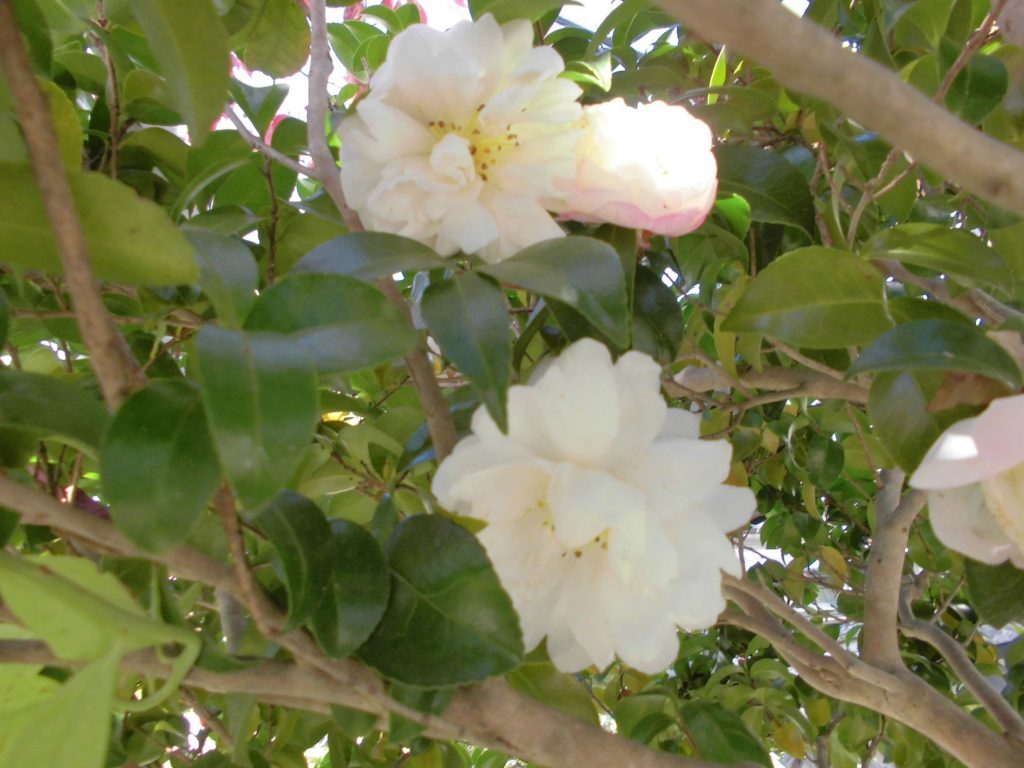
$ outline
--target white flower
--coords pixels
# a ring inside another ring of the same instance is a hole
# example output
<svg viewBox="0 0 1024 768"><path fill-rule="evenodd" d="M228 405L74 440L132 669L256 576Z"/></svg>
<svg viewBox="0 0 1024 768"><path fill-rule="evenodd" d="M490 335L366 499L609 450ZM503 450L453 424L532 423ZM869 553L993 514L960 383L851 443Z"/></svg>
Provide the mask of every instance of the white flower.
<svg viewBox="0 0 1024 768"><path fill-rule="evenodd" d="M751 490L722 485L730 469L730 444L699 440L699 417L684 410L668 409L659 393L659 366L647 355L629 351L614 364L606 347L588 338L572 344L527 386L513 386L509 392L509 433L503 435L482 407L473 414L472 431L440 465L433 482L434 493L447 509L488 522L478 534L518 612L528 649L546 637L550 659L564 672L609 665L616 654L629 665L647 672L661 671L674 660L678 650L676 626L691 630L710 626L726 605L720 591L720 569L739 576L739 563L726 533L748 521L756 506Z"/></svg>
<svg viewBox="0 0 1024 768"><path fill-rule="evenodd" d="M554 193L554 180L573 175L580 88L559 76L565 65L553 47L533 47L533 28L523 20L500 27L489 14L475 22L465 21L444 32L422 25L411 26L392 39L386 61L371 78L369 95L357 104L356 114L341 122L342 185L348 202L360 215L367 229L395 233L419 240L446 256L462 251L494 263L531 244L565 234L538 200Z"/></svg>
<svg viewBox="0 0 1024 768"><path fill-rule="evenodd" d="M929 491L928 504L932 526L937 536L947 546L983 563L998 564L1008 559L1019 568L1024 568L1024 427L1024 394L995 400L978 416L957 422L944 432L931 448L909 482L912 486Z"/></svg>
<svg viewBox="0 0 1024 768"><path fill-rule="evenodd" d="M685 108L658 102L629 107L620 98L584 108L584 134L577 147L577 168L574 183L560 185L560 199L549 202L549 207L569 218L587 222L608 222L669 236L678 236L691 232L701 225L714 203L717 189L717 164L711 151L712 137L708 126L688 113Z"/></svg>

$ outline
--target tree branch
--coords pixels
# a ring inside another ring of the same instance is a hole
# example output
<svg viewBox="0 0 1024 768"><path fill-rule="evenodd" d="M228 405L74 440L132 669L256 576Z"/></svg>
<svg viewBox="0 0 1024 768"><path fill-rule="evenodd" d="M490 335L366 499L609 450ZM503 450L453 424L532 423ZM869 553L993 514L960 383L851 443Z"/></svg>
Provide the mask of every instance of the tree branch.
<svg viewBox="0 0 1024 768"><path fill-rule="evenodd" d="M506 751L528 761L555 766L629 766L633 768L721 768L718 764L681 758L647 748L549 708L511 688L504 680L492 679L480 685L459 689L447 710L440 716L426 715L391 699L379 677L367 668L349 659L328 659L303 631L276 634L274 638L294 655L299 664L268 663L256 668L225 674L194 668L184 681L187 686L218 693L248 692L265 701L324 712L332 702L384 716L390 711L424 725L433 738L461 740ZM0 473L0 503L20 513L24 522L49 526L115 555L136 557L163 564L182 578L219 586L253 610L235 573L228 567L184 546L161 554L139 550L116 531L108 521L65 505ZM0 642L0 661L15 663L40 663L42 644L26 645ZM152 656L133 654L126 662L132 670L161 676L168 668Z"/></svg>
<svg viewBox="0 0 1024 768"><path fill-rule="evenodd" d="M921 162L972 192L1016 213L1024 214L1024 154L975 130L936 104L893 72L865 56L844 48L841 42L816 24L800 19L774 0L658 0L661 6L704 38L725 44L770 69L781 84L835 105L850 118L876 132Z"/></svg>
<svg viewBox="0 0 1024 768"><path fill-rule="evenodd" d="M351 232L363 230L356 212L348 206L343 193L337 164L329 149L325 132L327 123L328 83L332 67L327 37L325 0L311 0L309 7L311 27L311 45L308 87L307 125L309 150L313 161L313 175L322 185L335 204L345 224Z"/></svg>
<svg viewBox="0 0 1024 768"><path fill-rule="evenodd" d="M961 645L939 627L929 622L916 619L906 603L901 601L899 612L899 629L906 636L920 640L932 646L946 661L952 670L1009 736L1017 741L1024 750L1024 720L1003 696L989 684L973 664Z"/></svg>
<svg viewBox="0 0 1024 768"><path fill-rule="evenodd" d="M876 524L868 556L865 589L865 611L861 655L866 662L894 672L904 669L897 636L897 619L905 556L911 525L925 504L926 493L916 490L899 499L905 477L901 471L887 473L887 482L876 498Z"/></svg>
<svg viewBox="0 0 1024 768"><path fill-rule="evenodd" d="M858 404L867 403L868 389L854 382L841 381L822 373L804 368L767 368L760 372L751 370L740 374L738 382L732 380L726 372L717 365L703 367L693 366L683 369L679 383L670 379L661 381L665 389L672 397L688 397L687 391L703 392L734 387L738 384L749 389L759 389L782 393L787 397L811 397L821 399L839 399Z"/></svg>
<svg viewBox="0 0 1024 768"><path fill-rule="evenodd" d="M312 170L267 144L255 134L251 132L244 122L231 106L227 106L223 113L236 128L240 135L247 144L267 158L301 175L312 176Z"/></svg>
<svg viewBox="0 0 1024 768"><path fill-rule="evenodd" d="M98 285L90 266L85 238L57 147L58 143L47 101L38 86L24 47L10 0L0 0L0 61L5 72L32 163L33 171L53 230L79 327L89 351L92 364L108 407L115 410L131 392L145 383L144 375L102 302Z"/></svg>

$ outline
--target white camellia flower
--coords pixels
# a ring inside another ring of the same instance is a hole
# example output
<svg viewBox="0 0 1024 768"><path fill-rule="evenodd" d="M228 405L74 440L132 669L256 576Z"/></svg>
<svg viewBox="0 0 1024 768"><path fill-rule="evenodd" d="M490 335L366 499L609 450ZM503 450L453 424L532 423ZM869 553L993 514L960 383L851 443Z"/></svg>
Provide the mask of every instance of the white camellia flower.
<svg viewBox="0 0 1024 768"><path fill-rule="evenodd" d="M706 124L689 114L685 108L656 102L629 108L621 98L585 107L583 120L584 134L577 147L577 168L574 181L570 185L560 181L560 199L547 202L550 208L566 217L586 222L608 222L669 236L679 236L697 229L703 222L714 203L717 189L717 164L711 151L712 135Z"/></svg>
<svg viewBox="0 0 1024 768"><path fill-rule="evenodd" d="M985 564L998 564L1008 559L1019 568L1024 568L1024 424L1024 394L993 400L981 415L959 421L946 430L931 448L910 480L911 486L928 491L928 504L932 526L937 536L947 546Z"/></svg>
<svg viewBox="0 0 1024 768"><path fill-rule="evenodd" d="M533 27L522 19L500 27L489 14L474 22L463 21L446 32L415 24L393 38L385 63L371 76L369 93L340 127L343 189L349 204L358 212L366 229L395 233L421 241L447 257L461 251L494 263L529 245L565 234L538 200L553 195L555 180L573 177L580 88L559 76L565 65L553 47L533 47Z"/></svg>
<svg viewBox="0 0 1024 768"><path fill-rule="evenodd" d="M613 364L606 347L588 338L571 345L527 386L513 386L508 393L509 434L501 433L483 407L474 412L471 434L438 467L432 490L443 505L460 514L484 520L488 525L478 534L521 619L527 649L547 638L547 651L558 669L571 672L593 665L605 668L617 655L627 664L651 674L667 668L678 652L677 626L690 630L710 626L726 604L720 590L720 570L739 576L739 563L726 533L747 522L757 505L750 489L722 485L730 470L731 447L727 442L699 440L699 417L684 410L668 409L659 392L659 366L647 355L630 351Z"/></svg>

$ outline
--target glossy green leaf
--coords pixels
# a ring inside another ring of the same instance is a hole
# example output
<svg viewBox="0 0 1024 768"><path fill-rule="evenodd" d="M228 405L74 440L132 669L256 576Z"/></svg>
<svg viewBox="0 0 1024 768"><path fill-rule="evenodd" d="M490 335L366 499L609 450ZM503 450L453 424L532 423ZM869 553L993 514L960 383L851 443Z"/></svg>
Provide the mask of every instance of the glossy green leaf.
<svg viewBox="0 0 1024 768"><path fill-rule="evenodd" d="M929 409L929 404L941 386L943 375L940 371L913 370L901 372L884 371L875 375L869 394L868 411L875 435L880 439L889 455L908 473L915 470L928 450L949 423L955 419L945 414L934 414Z"/></svg>
<svg viewBox="0 0 1024 768"><path fill-rule="evenodd" d="M315 638L328 654L336 658L347 656L364 643L381 620L388 602L390 590L390 576L386 557L376 539L362 527L342 519L331 520L333 536L333 569L324 600L312 618L312 627Z"/></svg>
<svg viewBox="0 0 1024 768"><path fill-rule="evenodd" d="M449 267L448 263L434 251L418 241L392 234L376 232L361 232L344 235L331 240L317 247L296 264L292 271L296 273L303 272L346 275L366 281L374 282L400 272L415 272Z"/></svg>
<svg viewBox="0 0 1024 768"><path fill-rule="evenodd" d="M638 265L635 275L635 290L633 306L633 348L649 354L661 363L667 365L675 361L685 333L681 308L672 289L665 285L654 271Z"/></svg>
<svg viewBox="0 0 1024 768"><path fill-rule="evenodd" d="M333 545L331 529L322 511L310 500L292 491L282 491L253 518L253 523L274 545L283 570L288 599L288 613L287 628L292 629L303 623L318 610L331 591L331 583L336 553Z"/></svg>
<svg viewBox="0 0 1024 768"><path fill-rule="evenodd" d="M772 762L768 752L760 741L747 727L739 716L716 702L706 701L692 701L681 704L680 709L683 730L696 750L698 755L702 759L726 764L744 762L762 765L771 768Z"/></svg>
<svg viewBox="0 0 1024 768"><path fill-rule="evenodd" d="M558 671L551 662L540 653L536 651L531 653L523 663L505 676L512 687L546 705L571 715L585 722L598 726L599 720L592 695L585 685L571 675Z"/></svg>
<svg viewBox="0 0 1024 768"><path fill-rule="evenodd" d="M792 251L779 258L758 274L722 324L722 330L761 332L798 346L816 349L840 348L870 341L892 326L885 309L882 275L868 263L847 252L825 247L809 247Z"/></svg>
<svg viewBox="0 0 1024 768"><path fill-rule="evenodd" d="M422 515L406 519L395 529L386 546L392 578L391 600L380 625L360 651L361 658L387 677L410 685L430 687L457 685L479 681L508 671L520 663L524 651L518 618L478 540L456 524L437 515Z"/></svg>
<svg viewBox="0 0 1024 768"><path fill-rule="evenodd" d="M480 270L504 283L511 284L568 305L577 311L615 344L623 348L629 344L629 314L624 275L619 255L611 245L592 238L573 236L541 242L522 250L510 258Z"/></svg>
<svg viewBox="0 0 1024 768"><path fill-rule="evenodd" d="M218 485L221 470L210 438L198 388L185 380L159 380L131 396L118 411L105 437L100 457L104 496L111 506L111 514L116 527L133 542L148 550L163 551L184 541L198 520Z"/></svg>
<svg viewBox="0 0 1024 768"><path fill-rule="evenodd" d="M169 83L173 106L186 118L193 143L201 143L212 125L220 115L227 97L230 67L227 35L211 0L134 0L132 10L144 31L160 71Z"/></svg>
<svg viewBox="0 0 1024 768"><path fill-rule="evenodd" d="M195 282L199 272L192 248L158 205L138 197L132 189L99 173L83 172L68 177L83 227L92 265L98 278L125 283L151 285L171 285ZM58 250L42 198L28 165L0 164L0 261L55 273L62 271Z"/></svg>
<svg viewBox="0 0 1024 768"><path fill-rule="evenodd" d="M1000 345L988 338L983 331L971 325L939 319L934 319L902 324L886 332L860 353L847 374L852 375L869 371L927 369L962 371L990 377L1003 383L1013 391L1022 387L1021 372L1015 361Z"/></svg>
<svg viewBox="0 0 1024 768"><path fill-rule="evenodd" d="M506 407L512 356L512 338L504 295L495 283L474 273L465 273L430 285L423 294L421 307L424 320L430 332L446 355L468 379L474 391L487 408L488 412L502 431L507 429Z"/></svg>
<svg viewBox="0 0 1024 768"><path fill-rule="evenodd" d="M288 334L293 343L307 351L321 373L359 370L395 360L408 354L418 342L419 335L412 330L396 308L377 289L354 278L339 274L290 274L263 292L245 322L249 330L270 330Z"/></svg>
<svg viewBox="0 0 1024 768"><path fill-rule="evenodd" d="M32 708L0 725L0 766L74 766L78 768L104 768L107 764L107 747L110 734L114 692L123 650L116 643L100 658L75 672L69 679Z"/></svg>
<svg viewBox="0 0 1024 768"><path fill-rule="evenodd" d="M309 56L311 35L309 25L302 9L292 0L262 0L255 16L243 33L242 58L247 67L261 71L274 78L283 78L297 73Z"/></svg>
<svg viewBox="0 0 1024 768"><path fill-rule="evenodd" d="M618 732L625 737L645 744L649 743L660 733L677 722L674 702L664 694L651 692L623 698L616 702L612 712L617 724Z"/></svg>
<svg viewBox="0 0 1024 768"><path fill-rule="evenodd" d="M723 194L738 194L750 204L750 216L754 220L798 227L808 234L814 233L814 207L808 184L799 171L779 154L769 150L741 144L719 145L714 151L718 164L719 192Z"/></svg>
<svg viewBox="0 0 1024 768"><path fill-rule="evenodd" d="M258 267L249 248L240 240L212 231L192 228L186 231L186 236L195 250L200 266L199 284L215 307L218 319L222 325L232 328L240 328L255 301L259 280Z"/></svg>
<svg viewBox="0 0 1024 768"><path fill-rule="evenodd" d="M1008 289L1012 276L1008 266L996 251L970 232L941 225L924 223L910 223L881 231L869 240L862 251L866 258L887 258L950 275L965 285Z"/></svg>
<svg viewBox="0 0 1024 768"><path fill-rule="evenodd" d="M40 437L55 437L91 454L95 454L109 420L109 415L97 396L67 380L13 369L0 370L0 425L25 431Z"/></svg>
<svg viewBox="0 0 1024 768"><path fill-rule="evenodd" d="M198 368L209 425L222 466L244 507L253 511L275 496L293 476L312 437L318 416L315 368L307 353L287 336L273 333L228 331L207 324L198 334L196 345Z"/></svg>
<svg viewBox="0 0 1024 768"><path fill-rule="evenodd" d="M964 569L972 606L978 613L982 621L995 627L1001 627L1011 622L1024 618L1024 571L1007 562L996 566L984 564L969 558L964 559Z"/></svg>

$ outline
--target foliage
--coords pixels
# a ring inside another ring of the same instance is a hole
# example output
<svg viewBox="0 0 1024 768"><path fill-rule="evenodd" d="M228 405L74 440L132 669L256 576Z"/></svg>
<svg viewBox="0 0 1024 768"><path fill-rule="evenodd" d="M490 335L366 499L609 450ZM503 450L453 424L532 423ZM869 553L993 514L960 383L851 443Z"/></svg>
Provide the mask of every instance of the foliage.
<svg viewBox="0 0 1024 768"><path fill-rule="evenodd" d="M596 337L616 352L639 349L662 363L665 397L701 415L701 434L729 440L734 452L729 482L756 492L759 512L733 535L751 582L759 582L847 650L863 648L869 553L891 504L884 482L902 484L946 426L1021 388L1024 359L1024 225L1019 217L959 188L828 104L783 87L767 69L687 30L648 0L623 0L594 31L561 21L562 2L470 1L470 12L533 21L537 40L555 47L587 103L657 99L686 105L716 136L719 197L704 225L684 237L649 236L609 225L563 224L571 236L534 245L495 265L440 255L398 235L352 231L311 164L306 122L277 115L290 84L254 85L245 68L281 79L299 70L310 55L310 22L293 0L0 0L12 7L52 122L103 303L149 382L116 408L105 407L57 240L33 171L9 76L0 85L0 544L0 765L218 766L504 766L513 756L430 725L423 712L441 719L460 686L502 674L515 689L577 720L614 726L620 736L683 757L769 766L769 753L853 767L877 755L899 766L958 766L931 734L815 686L791 664L784 647L730 621L680 636L679 656L663 675L644 675L619 662L571 676L557 672L542 647L524 650L517 616L474 534L481 523L442 510L429 491L437 460L436 403L421 399L424 373L410 362L425 351L460 435L478 405L505 427L508 390L576 338ZM1024 148L1024 49L991 27L989 0L812 0L805 15L993 138ZM1024 596L1019 569L978 564L941 545L923 514L911 524L903 568L904 619L925 619L954 639L969 666L996 678L1011 709L1024 702ZM420 22L413 3L373 5L346 19L334 1L327 39L351 81L332 93L326 138L337 156L337 125L402 29ZM272 661L309 663L309 653L361 671L380 688L344 689L337 700L304 699L273 687L203 685ZM934 645L906 634L898 646L909 669L969 718L994 723ZM18 487L63 503L69 528L13 492Z"/></svg>

